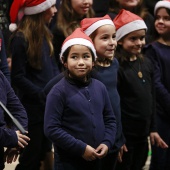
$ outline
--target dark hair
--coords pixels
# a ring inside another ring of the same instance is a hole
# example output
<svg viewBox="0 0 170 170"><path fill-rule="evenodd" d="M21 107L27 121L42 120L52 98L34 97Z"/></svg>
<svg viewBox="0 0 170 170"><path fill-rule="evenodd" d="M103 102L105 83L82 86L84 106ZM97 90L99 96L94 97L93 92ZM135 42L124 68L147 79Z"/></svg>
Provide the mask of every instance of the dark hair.
<svg viewBox="0 0 170 170"><path fill-rule="evenodd" d="M118 60L120 64L126 61L129 61L130 59L130 57L128 53L122 48L120 44L117 44L117 47L115 55ZM138 54L137 57L141 59L142 61L143 59L143 54Z"/></svg>

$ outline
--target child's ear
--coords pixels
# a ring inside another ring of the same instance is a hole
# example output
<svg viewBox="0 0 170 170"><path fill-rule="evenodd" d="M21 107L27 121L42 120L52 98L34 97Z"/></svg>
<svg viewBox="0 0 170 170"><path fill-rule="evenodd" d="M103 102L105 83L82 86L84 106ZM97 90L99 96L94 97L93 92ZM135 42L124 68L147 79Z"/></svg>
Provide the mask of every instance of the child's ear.
<svg viewBox="0 0 170 170"><path fill-rule="evenodd" d="M64 67L67 68L67 63L64 63Z"/></svg>
<svg viewBox="0 0 170 170"><path fill-rule="evenodd" d="M92 67L94 67L94 62L92 62Z"/></svg>

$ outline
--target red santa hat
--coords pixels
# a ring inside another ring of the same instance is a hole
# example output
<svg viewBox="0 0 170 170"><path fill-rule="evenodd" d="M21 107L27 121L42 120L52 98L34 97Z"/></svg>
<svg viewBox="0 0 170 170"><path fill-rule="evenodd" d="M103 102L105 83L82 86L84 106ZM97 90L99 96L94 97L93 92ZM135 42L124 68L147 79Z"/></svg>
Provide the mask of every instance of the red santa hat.
<svg viewBox="0 0 170 170"><path fill-rule="evenodd" d="M146 29L147 31L147 27L145 23L142 18L137 15L134 14L129 11L122 9L119 13L115 18L113 21L116 27L116 37L117 41L119 40L126 35L134 31L142 29Z"/></svg>
<svg viewBox="0 0 170 170"><path fill-rule="evenodd" d="M63 43L61 50L60 56L60 60L62 58L63 54L67 49L73 45L82 45L86 46L91 49L95 57L96 60L97 54L96 56L96 51L93 44L92 40L83 32L81 28L77 28L71 35L67 37Z"/></svg>
<svg viewBox="0 0 170 170"><path fill-rule="evenodd" d="M157 9L162 7L170 9L170 0L161 0L163 1L158 1L155 6L154 11L154 15L156 13Z"/></svg>
<svg viewBox="0 0 170 170"><path fill-rule="evenodd" d="M20 14L22 10L23 15L31 15L40 13L48 9L56 3L56 0L14 0L11 6L10 11L10 15L11 23L9 27L9 30L13 32L14 31L17 29L17 25L16 24L18 18L19 12Z"/></svg>
<svg viewBox="0 0 170 170"><path fill-rule="evenodd" d="M114 27L114 24L110 17L108 16L110 15L105 15L104 17L94 18L84 18L81 22L80 24L82 29L85 33L85 34L89 36L90 35L97 29L102 26L107 25L113 25Z"/></svg>

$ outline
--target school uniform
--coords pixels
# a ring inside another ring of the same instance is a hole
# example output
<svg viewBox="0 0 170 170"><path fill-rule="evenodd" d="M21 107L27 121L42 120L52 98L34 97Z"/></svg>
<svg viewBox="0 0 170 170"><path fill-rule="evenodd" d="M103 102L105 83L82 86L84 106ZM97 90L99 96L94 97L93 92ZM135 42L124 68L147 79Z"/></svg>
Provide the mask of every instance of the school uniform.
<svg viewBox="0 0 170 170"><path fill-rule="evenodd" d="M131 162L132 164L132 158L136 160L133 164L133 168L136 169L142 167L145 153L147 144L148 143L147 138L151 132L156 132L155 117L155 99L153 83L153 67L151 62L147 57L142 59L138 59L134 61L128 61L120 62L120 67L118 73L118 90L120 95L121 113L123 132L125 136L126 140L126 145L129 151L124 153L124 158L123 162L118 165L128 168L132 167ZM133 157L134 152L139 152L138 156ZM140 70L142 73L142 77L139 77L138 73ZM140 66L139 64L140 61Z"/></svg>
<svg viewBox="0 0 170 170"><path fill-rule="evenodd" d="M144 49L145 53L146 56L151 59L154 65L154 83L156 94L156 120L158 132L162 139L169 145L170 136L168 132L170 131L170 114L169 116L170 110L170 80L169 73L170 69L169 64L170 66L170 61L169 57L170 47L161 43L157 42L153 42L145 47ZM152 146L152 153L151 165L150 169L152 170L163 169L170 169L169 156L170 150L168 149L163 149L159 147L155 146Z"/></svg>
<svg viewBox="0 0 170 170"><path fill-rule="evenodd" d="M105 86L100 82L98 80L92 79L86 83L79 83L78 81L67 78L62 78L51 90L47 97L47 101L44 121L44 128L46 136L53 141L55 149L63 166L72 165L75 169L75 167L82 170L88 168L92 169L97 167L99 160L95 161L85 161L82 157L83 154L87 145L87 144L95 148L99 147L99 144L103 143L107 145L109 149L112 148L115 140L116 128L116 122L107 92Z"/></svg>
<svg viewBox="0 0 170 170"><path fill-rule="evenodd" d="M23 127L23 128L27 130L27 122L28 124L27 116L26 112L24 108L20 102L18 98L15 94L9 83L9 82L5 77L1 71L0 72L0 100L7 108L11 113L20 123ZM18 129L10 122L12 122L8 115L4 111L0 106L0 170L2 170L4 167L4 160L3 156L4 148L2 147L14 147L18 146L18 139L15 131ZM7 123L10 123L10 125L12 125L12 128L7 128Z"/></svg>
<svg viewBox="0 0 170 170"><path fill-rule="evenodd" d="M42 103L43 98L42 91L45 86L49 80L59 73L59 71L54 58L50 56L50 50L46 40L44 40L42 46L42 69L36 69L31 66L28 60L27 51L28 45L24 38L24 36L22 33L18 32L12 40L11 44L12 62L11 79L13 87L15 88L16 92L25 108L27 112L29 122L28 123L29 137L33 140L30 140L29 145L23 152L24 156L20 156L19 162L22 162L16 166L18 169L22 169L26 168L31 169L35 169L40 166L40 161L46 152L51 150L43 143L49 143L49 141L45 138L43 130L44 110L45 106L43 101Z"/></svg>
<svg viewBox="0 0 170 170"><path fill-rule="evenodd" d="M116 58L114 58L109 67L95 66L92 72L92 77L99 80L100 81L105 84L105 85L107 89L112 107L116 118L117 126L117 130L115 142L113 148L110 150L109 155L110 156L106 156L106 160L104 157L103 165L103 169L113 169L113 168L116 164L119 150L125 143L125 138L123 134L121 122L120 102L120 97L118 93L117 86L117 73L119 68L119 64ZM110 159L107 158L110 157Z"/></svg>

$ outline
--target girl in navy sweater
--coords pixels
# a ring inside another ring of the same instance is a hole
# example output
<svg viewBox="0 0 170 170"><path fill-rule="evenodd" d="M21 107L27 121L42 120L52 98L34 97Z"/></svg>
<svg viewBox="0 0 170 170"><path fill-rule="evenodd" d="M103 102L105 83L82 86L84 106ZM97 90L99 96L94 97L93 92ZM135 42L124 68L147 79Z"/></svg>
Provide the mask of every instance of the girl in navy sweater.
<svg viewBox="0 0 170 170"><path fill-rule="evenodd" d="M96 53L92 42L88 36L87 36L78 28L64 41L61 52L62 61L67 70L64 77L53 87L47 97L45 113L44 126L45 134L51 139L54 144L55 152L57 152L58 157L57 159L60 163L56 169L65 170L100 170L100 159L104 158L107 154L109 149L113 146L115 140L116 128L116 122L107 92L106 88L102 83L95 79L90 78L90 73L94 64Z"/></svg>
<svg viewBox="0 0 170 170"><path fill-rule="evenodd" d="M31 139L28 147L24 149L20 156L19 163L16 168L18 170L24 170L39 169L41 160L43 160L47 152L53 154L51 151L52 145L50 141L45 137L43 130L44 111L45 105L41 102L42 98L42 90L51 78L58 74L57 66L54 59L53 54L52 35L49 30L47 26L56 12L57 11L55 6L56 0L38 0L36 1L32 0L22 1L14 0L10 10L11 20L10 30L15 30L12 35L10 45L12 60L11 78L12 84L16 91L19 97L27 112L28 118L28 134ZM15 23L17 20L17 16L20 19L17 26ZM22 10L23 12L23 17L22 14ZM51 169L49 166L49 170Z"/></svg>
<svg viewBox="0 0 170 170"><path fill-rule="evenodd" d="M157 110L156 108L157 113L156 116L157 128L160 135L169 146L170 144L170 109L170 78L169 74L170 68L170 56L169 58L170 50L170 1L167 1L163 0L165 1L158 1L158 2L155 6L154 15L155 13L155 41L150 44L146 46L145 51L146 56L151 59L154 65L154 73L155 71L154 79L154 83L156 94L156 102ZM152 146L152 156L150 170L166 170L170 169L170 162L169 157L170 159L170 149L165 149L159 148L155 146Z"/></svg>
<svg viewBox="0 0 170 170"><path fill-rule="evenodd" d="M116 36L116 29L114 24L110 17L107 15L103 16L105 17L97 18L86 18L81 21L81 26L83 30L92 40L96 49L97 57L95 64L95 66L92 72L92 77L101 81L106 87L107 88L111 103L116 118L117 128L116 139L113 147L110 151L107 157L102 162L102 168L106 170L113 170L116 164L118 156L119 151L122 149L125 142L125 139L122 132L121 118L120 105L120 98L117 89L117 73L119 66L119 64L117 60L114 56L116 49L117 45Z"/></svg>

